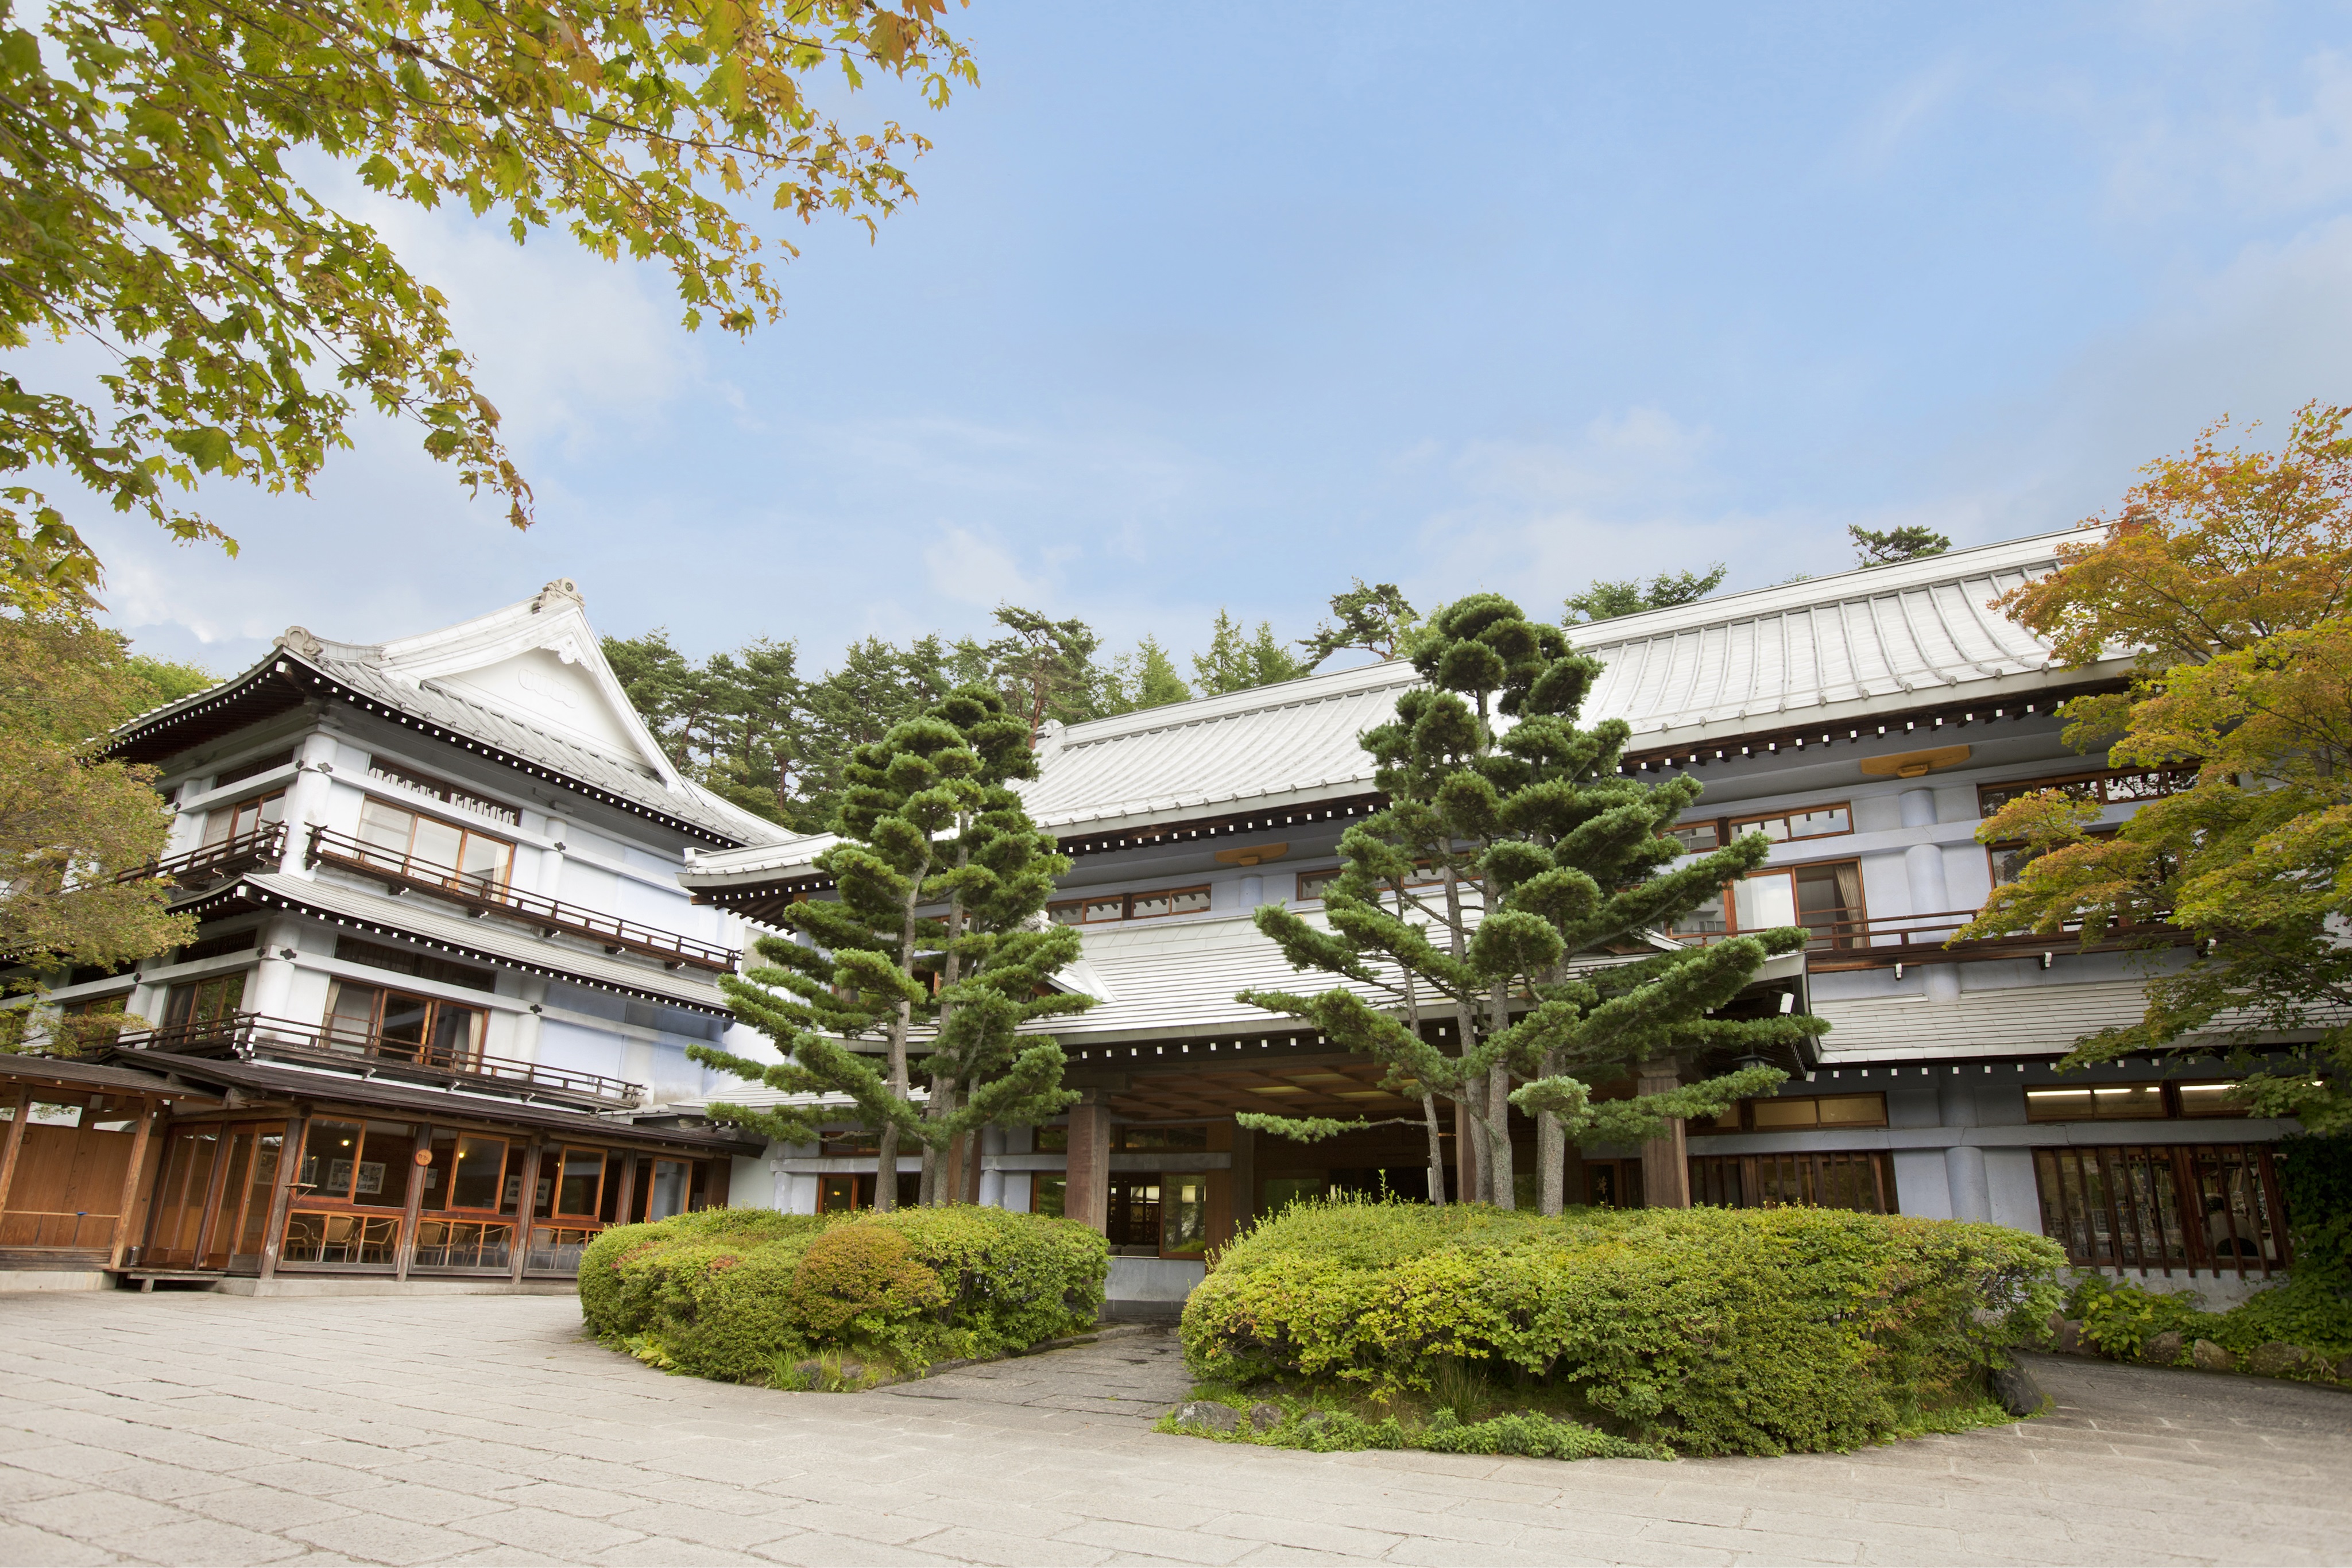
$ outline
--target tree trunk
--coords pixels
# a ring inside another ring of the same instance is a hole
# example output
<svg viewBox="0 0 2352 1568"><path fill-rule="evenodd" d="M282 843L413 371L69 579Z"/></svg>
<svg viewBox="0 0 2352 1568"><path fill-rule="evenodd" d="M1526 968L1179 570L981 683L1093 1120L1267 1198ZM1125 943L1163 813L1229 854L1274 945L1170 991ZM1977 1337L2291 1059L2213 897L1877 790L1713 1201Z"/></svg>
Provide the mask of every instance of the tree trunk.
<svg viewBox="0 0 2352 1568"><path fill-rule="evenodd" d="M960 956L956 946L968 917L959 894L950 901L940 979L942 994L935 1035L934 1061L940 1060L937 1043L943 1042L954 1006L943 994L960 979ZM957 1175L952 1182L943 1179L940 1171L941 1151L935 1138L925 1139L922 1205L931 1207L956 1201L963 1185ZM934 1123L945 1121L956 1109L960 1063L948 1063L949 1071L934 1073L925 1117ZM970 815L959 813L956 864L959 870L969 864L970 849L965 840L970 825Z"/></svg>
<svg viewBox="0 0 2352 1568"><path fill-rule="evenodd" d="M1564 1202L1564 1173L1565 1144L1564 1128L1556 1114L1545 1110L1538 1114L1537 1158L1538 1173L1538 1212L1549 1218L1560 1215ZM1547 1052L1542 1061L1540 1075L1549 1078L1559 1072L1559 1052Z"/></svg>
<svg viewBox="0 0 2352 1568"><path fill-rule="evenodd" d="M1444 1157L1435 1097L1424 1091L1422 1098L1428 1145L1429 1166L1428 1174L1429 1201L1434 1206L1442 1207L1447 1203Z"/></svg>
<svg viewBox="0 0 2352 1568"><path fill-rule="evenodd" d="M888 1089L893 1097L902 1103L908 1097L908 1041L911 1022L912 1002L902 996L895 1009L888 1036ZM875 1199L876 1213L895 1209L897 1194L896 1166L898 1129L896 1120L886 1121L878 1132ZM903 911L898 967L902 977L912 977L915 949L915 914L925 862L911 876Z"/></svg>
<svg viewBox="0 0 2352 1568"><path fill-rule="evenodd" d="M1489 1071L1487 1079L1488 1124L1486 1131L1490 1156L1486 1163L1489 1173L1487 1180L1495 1207L1508 1209L1516 1207L1516 1189L1513 1152L1508 1134L1509 1071L1499 1061Z"/></svg>

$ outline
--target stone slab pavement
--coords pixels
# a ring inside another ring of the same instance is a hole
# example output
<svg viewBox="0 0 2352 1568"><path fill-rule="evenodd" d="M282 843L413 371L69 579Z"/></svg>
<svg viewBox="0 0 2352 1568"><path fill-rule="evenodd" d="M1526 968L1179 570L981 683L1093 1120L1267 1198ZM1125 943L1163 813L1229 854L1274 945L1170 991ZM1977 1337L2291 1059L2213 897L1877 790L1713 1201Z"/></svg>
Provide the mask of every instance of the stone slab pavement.
<svg viewBox="0 0 2352 1568"><path fill-rule="evenodd" d="M1644 1464L1365 1453L1320 1456L1160 1436L1148 1427L1184 1388L1179 1357L1165 1333L1120 1338L861 1396L784 1394L667 1376L579 1339L576 1302L529 1297L254 1300L194 1293L0 1296L0 1563L811 1564L1404 1563L2324 1563L2352 1559L2352 1397L2336 1390L2068 1361L2036 1364L2061 1408L2036 1422L1835 1456Z"/></svg>

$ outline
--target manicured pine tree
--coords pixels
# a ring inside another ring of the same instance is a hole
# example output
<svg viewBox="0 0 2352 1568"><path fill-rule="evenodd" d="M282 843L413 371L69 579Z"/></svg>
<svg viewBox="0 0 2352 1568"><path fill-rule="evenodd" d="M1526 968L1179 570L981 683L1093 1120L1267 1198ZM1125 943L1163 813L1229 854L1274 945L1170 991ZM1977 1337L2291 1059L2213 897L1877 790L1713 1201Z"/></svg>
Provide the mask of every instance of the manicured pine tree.
<svg viewBox="0 0 2352 1568"><path fill-rule="evenodd" d="M1295 967L1348 979L1384 999L1376 1003L1344 987L1312 994L1244 990L1240 999L1310 1022L1328 1039L1385 1064L1387 1087L1421 1099L1429 1139L1433 1198L1444 1193L1437 1101L1458 1105L1476 1143L1475 1201L1516 1206L1507 1110L1513 1103L1538 1118L1540 1208L1551 1215L1562 1207L1565 1142L1629 1144L1662 1134L1669 1119L1713 1115L1786 1078L1777 1068L1750 1067L1664 1092L1596 1102L1591 1092L1676 1051L1754 1051L1823 1033L1826 1023L1805 1014L1733 1021L1707 1016L1734 998L1771 955L1800 950L1810 934L1801 926L1744 934L1706 946L1661 948L1654 936L1765 860L1769 842L1756 833L1687 862L1665 831L1698 799L1702 786L1686 776L1648 785L1618 771L1629 727L1614 719L1583 730L1575 718L1601 666L1502 596L1482 592L1439 611L1412 643L1412 662L1429 683L1399 697L1396 718L1362 737L1389 806L1342 836L1343 874L1325 892L1328 932L1277 904L1260 907L1255 919ZM1293 1137L1321 1137L1359 1124L1245 1114L1246 1124ZM1424 1023L1452 1025L1449 1051L1423 1037Z"/></svg>
<svg viewBox="0 0 2352 1568"><path fill-rule="evenodd" d="M1008 781L1034 775L1028 727L992 691L967 686L851 755L838 825L845 838L814 862L836 883L837 898L795 903L785 916L803 941L763 936L754 946L764 963L722 981L736 1016L769 1035L786 1060L768 1065L712 1047L690 1047L692 1058L787 1093L844 1093L879 1139L876 1208L894 1207L896 1158L902 1137L924 1148L926 1197L943 1199L955 1188L936 1179L937 1151L987 1123L1034 1123L1062 1111L1076 1096L1060 1087L1064 1058L1053 1040L1015 1035L1027 1019L1083 1009L1092 998L1045 990L1045 980L1077 957L1077 932L1063 926L1033 927L1066 862L1028 820ZM822 1117L814 1109L762 1111L715 1101L709 1114L792 1143L815 1141ZM919 1025L937 1025L929 1104L914 1100L909 1040ZM860 1040L882 1043L883 1061L851 1047Z"/></svg>

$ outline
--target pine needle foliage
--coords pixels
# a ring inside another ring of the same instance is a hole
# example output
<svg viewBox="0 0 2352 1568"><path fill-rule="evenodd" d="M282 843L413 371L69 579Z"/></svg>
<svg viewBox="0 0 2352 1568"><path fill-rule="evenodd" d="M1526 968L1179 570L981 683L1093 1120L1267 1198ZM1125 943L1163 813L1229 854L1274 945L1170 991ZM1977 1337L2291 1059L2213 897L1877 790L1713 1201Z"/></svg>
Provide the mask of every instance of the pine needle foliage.
<svg viewBox="0 0 2352 1568"><path fill-rule="evenodd" d="M840 821L844 838L814 862L836 883L837 897L794 904L786 915L798 940L765 936L754 945L761 962L740 977L721 977L736 1017L768 1034L785 1060L767 1064L713 1047L690 1047L694 1059L786 1093L846 1094L862 1124L878 1133L878 1171L892 1173L901 1139L921 1146L929 1179L939 1151L986 1124L1030 1124L1062 1111L1076 1096L1061 1088L1064 1055L1052 1039L1016 1034L1027 1019L1091 1006L1091 998L1048 990L1046 981L1077 956L1077 933L1035 920L1068 862L1029 820L1009 781L1035 775L1027 724L993 691L969 685L852 754ZM709 1113L790 1143L814 1142L824 1116L815 1107L767 1110L714 1102ZM919 1027L931 1031L927 1099L913 1097L909 1049ZM877 1208L893 1207L893 1183L877 1182ZM927 1178L927 1197L945 1190Z"/></svg>
<svg viewBox="0 0 2352 1568"><path fill-rule="evenodd" d="M1428 683L1399 697L1395 719L1362 737L1388 806L1342 836L1342 875L1325 893L1328 931L1277 904L1259 908L1255 920L1295 967L1352 982L1384 998L1376 1003L1344 987L1314 993L1245 989L1239 999L1309 1022L1329 1039L1387 1066L1389 1086L1421 1099L1430 1145L1432 1199L1444 1197L1437 1101L1459 1106L1478 1142L1476 1201L1515 1205L1508 1105L1538 1117L1542 1210L1559 1211L1565 1140L1624 1145L1660 1134L1668 1119L1710 1115L1783 1081L1780 1070L1753 1066L1667 1092L1595 1103L1592 1091L1628 1076L1643 1062L1686 1052L1759 1050L1822 1034L1825 1022L1801 1013L1748 1020L1714 1019L1771 956L1801 949L1810 935L1802 926L1745 934L1705 946L1662 949L1652 937L1767 858L1769 842L1755 833L1687 862L1665 832L1702 793L1687 775L1650 785L1618 770L1629 729L1616 719L1581 729L1576 716L1601 667L1503 596L1482 592L1439 610L1412 647L1413 664ZM1575 960L1613 949L1647 955L1598 965ZM1450 1050L1432 1042L1423 1025L1451 1024Z"/></svg>

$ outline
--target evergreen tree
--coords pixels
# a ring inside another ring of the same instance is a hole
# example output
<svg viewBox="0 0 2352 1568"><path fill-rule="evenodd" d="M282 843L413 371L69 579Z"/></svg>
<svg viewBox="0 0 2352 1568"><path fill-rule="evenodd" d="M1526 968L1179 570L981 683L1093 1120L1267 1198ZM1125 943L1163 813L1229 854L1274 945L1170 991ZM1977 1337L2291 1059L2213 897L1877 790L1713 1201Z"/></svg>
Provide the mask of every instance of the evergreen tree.
<svg viewBox="0 0 2352 1568"><path fill-rule="evenodd" d="M1193 694L1178 671L1172 658L1154 636L1146 633L1133 652L1118 655L1098 670L1097 707L1103 717L1188 701Z"/></svg>
<svg viewBox="0 0 2352 1568"><path fill-rule="evenodd" d="M1399 697L1395 720L1362 737L1389 806L1342 836L1343 874L1325 894L1328 932L1277 904L1260 907L1255 919L1295 967L1352 980L1387 998L1377 1007L1346 988L1312 994L1244 990L1240 999L1307 1021L1331 1040L1385 1064L1389 1088L1422 1098L1435 1197L1444 1191L1436 1100L1453 1101L1476 1137L1478 1185L1464 1197L1513 1207L1516 1195L1506 1113L1513 1103L1538 1118L1540 1207L1549 1215L1561 1207L1565 1140L1622 1145L1660 1134L1669 1119L1711 1115L1783 1080L1778 1069L1754 1066L1664 1092L1595 1103L1591 1092L1676 1051L1751 1051L1822 1033L1827 1025L1803 1014L1736 1022L1706 1016L1734 998L1771 955L1800 950L1810 935L1802 926L1746 934L1710 945L1579 965L1572 960L1612 949L1654 949L1651 937L1767 858L1769 843L1757 833L1678 865L1679 845L1664 835L1702 791L1688 776L1647 785L1618 771L1629 728L1616 719L1582 730L1575 718L1601 666L1570 649L1560 629L1529 622L1508 599L1482 592L1439 611L1413 643L1412 664L1429 683ZM1246 1124L1292 1136L1325 1136L1347 1124L1245 1115ZM1454 1026L1451 1054L1423 1037L1424 1021Z"/></svg>
<svg viewBox="0 0 2352 1568"><path fill-rule="evenodd" d="M1398 657L1404 643L1421 618L1396 585L1385 583L1369 587L1360 578L1352 580L1352 587L1329 600L1334 620L1319 624L1313 637L1299 642L1309 656L1300 673L1307 673L1339 651L1360 649L1385 661Z"/></svg>
<svg viewBox="0 0 2352 1568"><path fill-rule="evenodd" d="M1003 603L995 612L995 621L1006 630L1006 635L976 648L1011 709L1025 717L1032 739L1047 718L1076 723L1096 716L1097 675L1092 661L1101 641L1084 622L1073 619L1055 622L1038 612Z"/></svg>
<svg viewBox="0 0 2352 1568"><path fill-rule="evenodd" d="M1874 530L1850 525L1848 532L1856 549L1858 565L1864 567L1891 564L1948 552L1953 544L1949 537L1916 524L1890 530Z"/></svg>
<svg viewBox="0 0 2352 1568"><path fill-rule="evenodd" d="M1705 573L1658 574L1645 588L1638 580L1595 580L1586 592L1570 597L1565 602L1570 613L1569 624L1595 622L1647 611L1674 607L1698 600L1717 588L1727 574L1727 566L1718 561Z"/></svg>
<svg viewBox="0 0 2352 1568"><path fill-rule="evenodd" d="M1245 636L1240 625L1221 607L1207 652L1193 656L1197 687L1203 695L1217 695L1291 680L1308 673L1308 668L1275 638L1269 622L1262 621L1254 636Z"/></svg>
<svg viewBox="0 0 2352 1568"><path fill-rule="evenodd" d="M712 1046L689 1047L692 1058L788 1093L844 1093L879 1139L876 1207L894 1206L896 1157L902 1137L922 1146L926 1200L941 1200L959 1186L936 1180L936 1155L954 1139L993 1123L1030 1124L1059 1112L1076 1096L1059 1087L1065 1058L1053 1040L1016 1035L1023 1021L1091 1005L1091 998L1046 990L1047 979L1077 957L1077 932L1034 921L1068 862L1028 820L1009 781L1035 775L1027 727L993 691L969 685L857 749L847 764L839 822L845 838L814 862L836 882L836 899L793 904L785 916L802 941L764 936L754 945L762 963L722 981L735 1015L773 1040L784 1061L766 1065ZM715 1101L709 1114L794 1144L815 1141L823 1114L814 1109L762 1111ZM914 1101L909 1048L915 1030L935 1024L928 1105Z"/></svg>

